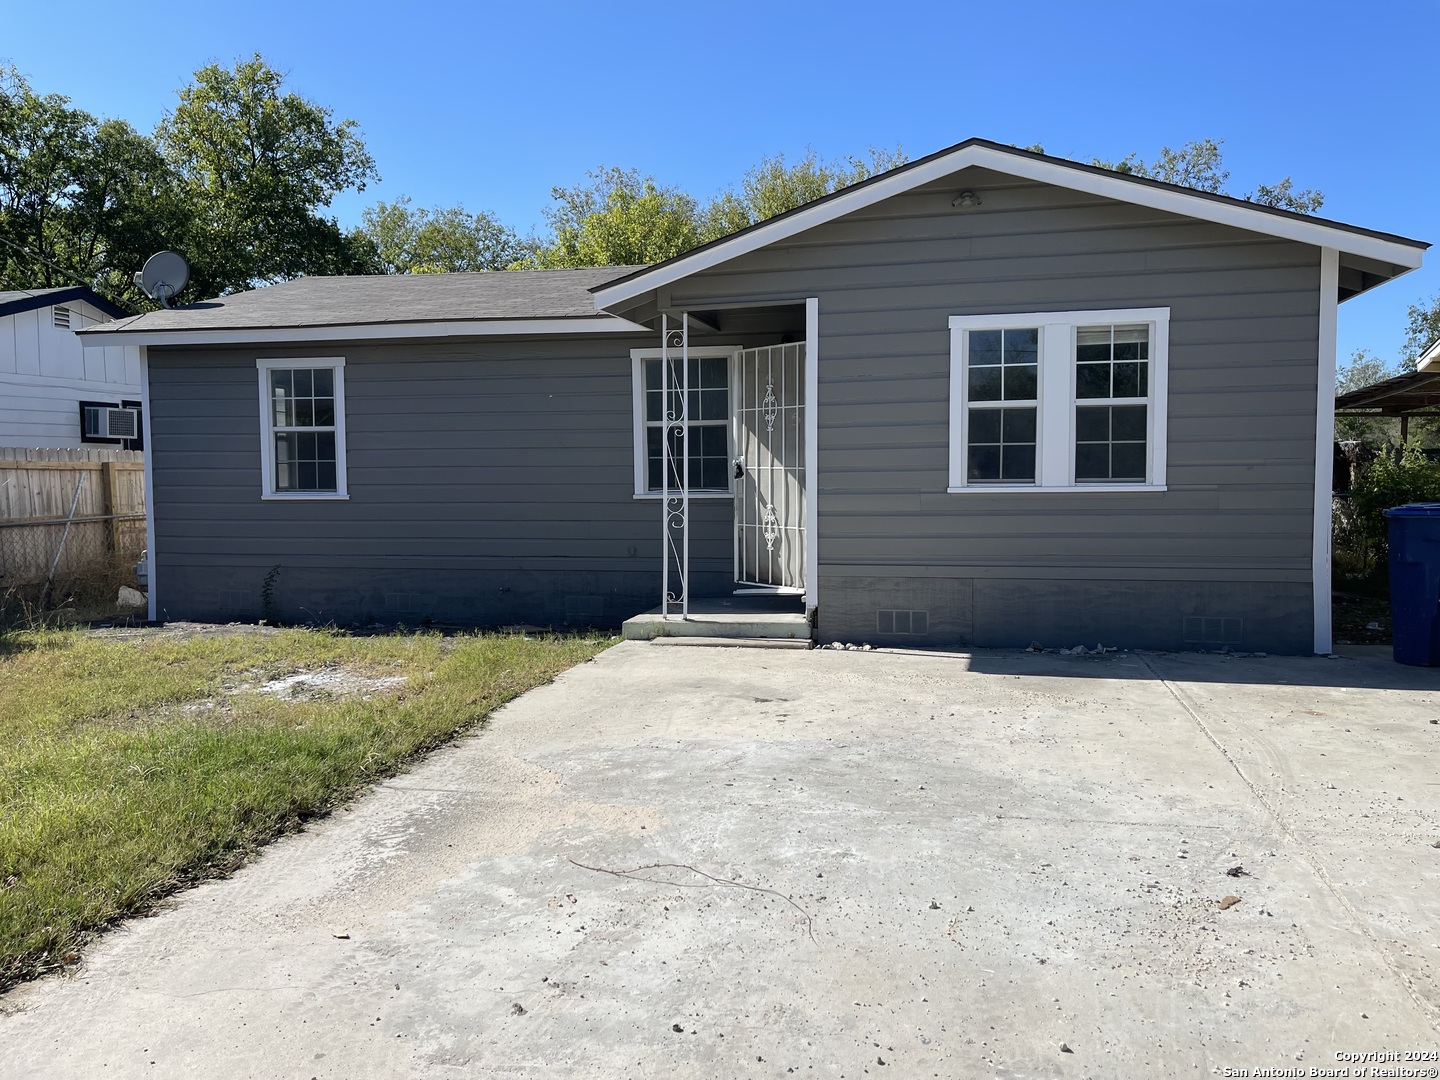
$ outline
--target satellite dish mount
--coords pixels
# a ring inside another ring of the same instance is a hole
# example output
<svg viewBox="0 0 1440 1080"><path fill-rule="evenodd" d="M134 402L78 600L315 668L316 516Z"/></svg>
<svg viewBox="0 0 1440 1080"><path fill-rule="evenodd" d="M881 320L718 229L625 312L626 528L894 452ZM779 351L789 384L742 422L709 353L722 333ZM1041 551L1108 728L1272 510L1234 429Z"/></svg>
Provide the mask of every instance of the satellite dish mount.
<svg viewBox="0 0 1440 1080"><path fill-rule="evenodd" d="M142 270L134 275L133 281L147 297L158 302L165 308L170 308L172 299L183 291L188 283L190 274L187 262L181 255L173 251L166 250L151 256L146 262Z"/></svg>

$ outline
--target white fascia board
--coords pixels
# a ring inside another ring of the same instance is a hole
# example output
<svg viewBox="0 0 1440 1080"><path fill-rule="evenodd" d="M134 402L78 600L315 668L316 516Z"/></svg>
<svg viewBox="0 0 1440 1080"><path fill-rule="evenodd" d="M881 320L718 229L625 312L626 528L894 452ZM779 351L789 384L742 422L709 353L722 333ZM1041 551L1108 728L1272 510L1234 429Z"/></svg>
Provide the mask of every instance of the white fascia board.
<svg viewBox="0 0 1440 1080"><path fill-rule="evenodd" d="M1181 191L1175 191L1059 163L1010 154L981 146L969 146L914 168L897 172L876 182L744 234L679 261L594 293L597 311L697 273L971 166L1137 205L1391 263L1414 270L1422 264L1423 250L1411 245L1357 233L1315 221L1298 220Z"/></svg>
<svg viewBox="0 0 1440 1080"><path fill-rule="evenodd" d="M1440 339L1437 339L1419 358L1417 362L1417 371L1440 370Z"/></svg>
<svg viewBox="0 0 1440 1080"><path fill-rule="evenodd" d="M233 330L103 330L98 328L77 332L92 348L101 343L152 346L179 345L192 346L245 344L322 342L532 335L539 336L593 334L650 334L649 330L642 325L612 316L543 320L476 320L418 323L364 324L318 327L237 329Z"/></svg>

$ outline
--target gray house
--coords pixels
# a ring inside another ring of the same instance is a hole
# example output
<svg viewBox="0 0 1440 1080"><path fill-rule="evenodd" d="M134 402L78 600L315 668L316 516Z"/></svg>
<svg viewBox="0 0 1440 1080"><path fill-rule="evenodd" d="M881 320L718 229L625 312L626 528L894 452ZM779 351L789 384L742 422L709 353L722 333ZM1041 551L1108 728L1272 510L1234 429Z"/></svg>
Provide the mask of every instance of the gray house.
<svg viewBox="0 0 1440 1080"><path fill-rule="evenodd" d="M817 639L942 646L1092 643L1169 648L1230 646L1293 653L1330 650L1330 455L1337 304L1420 265L1425 243L970 140L653 267L385 278L310 278L85 330L88 344L137 343L144 352L154 617L191 619L286 618L336 622L615 624L654 608L668 633L704 624L707 612L783 612Z"/></svg>

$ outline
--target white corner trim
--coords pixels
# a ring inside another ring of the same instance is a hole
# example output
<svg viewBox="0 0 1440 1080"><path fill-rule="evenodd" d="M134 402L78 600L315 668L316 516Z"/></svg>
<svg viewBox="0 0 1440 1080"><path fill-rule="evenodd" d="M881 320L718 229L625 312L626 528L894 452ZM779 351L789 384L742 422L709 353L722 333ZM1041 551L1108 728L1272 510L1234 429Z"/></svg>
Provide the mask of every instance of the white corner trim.
<svg viewBox="0 0 1440 1080"><path fill-rule="evenodd" d="M1252 208L1099 173L1060 162L1043 160L970 144L919 165L900 169L868 184L660 267L593 293L598 311L699 272L972 166L1197 219L1370 258L1412 269L1420 267L1424 250L1413 245L1357 233L1318 221L1294 219Z"/></svg>
<svg viewBox="0 0 1440 1080"><path fill-rule="evenodd" d="M805 511L806 553L804 605L808 616L819 607L818 458L819 350L819 298L811 297L805 300L805 336L806 348L804 377L805 383L804 419L805 431L804 465L805 471Z"/></svg>
<svg viewBox="0 0 1440 1080"><path fill-rule="evenodd" d="M118 344L207 346L211 345L364 341L381 340L535 335L542 336L581 334L651 334L648 328L628 320L606 315L544 320L467 320L440 322L352 324L340 326L222 330L104 330L98 328L75 332L93 346L107 342Z"/></svg>
<svg viewBox="0 0 1440 1080"><path fill-rule="evenodd" d="M1334 394L1337 358L1338 278L1338 249L1323 248L1320 255L1320 266L1315 446L1314 508L1312 556L1314 649L1316 654L1329 654L1333 649L1331 557L1334 417Z"/></svg>
<svg viewBox="0 0 1440 1080"><path fill-rule="evenodd" d="M638 348L630 350L632 369L632 438L633 460L633 499L660 500L663 494L648 490L647 463L647 445L644 391L644 360L662 358L662 348ZM732 362L727 366L727 377L733 381L734 364L740 352L740 346L708 345L688 348L688 356L693 359L710 358L724 358ZM734 492L692 488L688 495L692 499L732 499ZM729 433L729 424L727 420L727 437L734 438Z"/></svg>
<svg viewBox="0 0 1440 1080"><path fill-rule="evenodd" d="M1426 371L1433 368L1440 369L1440 339L1437 339L1419 358L1417 362L1417 370Z"/></svg>
<svg viewBox="0 0 1440 1080"><path fill-rule="evenodd" d="M342 501L349 498L346 461L347 455L346 429L345 362L344 357L264 357L256 360L259 400L261 479L261 501ZM273 369L298 368L333 368L334 374L336 465L336 492L279 492L275 490L274 434L269 387L269 374Z"/></svg>
<svg viewBox="0 0 1440 1080"><path fill-rule="evenodd" d="M1045 491L1165 491L1167 482L1168 404L1168 325L1171 311L1168 307L1100 309L951 316L948 320L951 335L948 474L947 494ZM1076 406L1140 404L1142 399L1075 399L1076 333L1080 326L1144 322L1150 327L1149 392L1147 396L1146 477L1145 483L1087 483L1075 481L1075 444L1073 435ZM1032 328L1039 329L1037 380L1036 484L968 483L966 431L969 415L967 333L973 330Z"/></svg>
<svg viewBox="0 0 1440 1080"><path fill-rule="evenodd" d="M150 382L148 364L148 353L146 347L142 346L138 349L141 379L141 421L144 450L143 469L145 490L147 563L147 581L148 621L157 622L156 526L155 519L157 501L154 486L154 447L152 431Z"/></svg>

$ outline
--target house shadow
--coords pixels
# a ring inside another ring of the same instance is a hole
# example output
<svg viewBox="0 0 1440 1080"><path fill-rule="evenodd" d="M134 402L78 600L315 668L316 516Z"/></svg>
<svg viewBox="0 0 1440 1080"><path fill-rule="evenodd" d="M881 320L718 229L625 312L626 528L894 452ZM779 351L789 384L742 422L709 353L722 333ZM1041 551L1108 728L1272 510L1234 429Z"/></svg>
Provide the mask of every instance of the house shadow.
<svg viewBox="0 0 1440 1080"><path fill-rule="evenodd" d="M876 654L901 655L953 661L969 672L1033 678L1124 680L1330 688L1355 688L1440 692L1440 667L1418 667L1394 663L1389 646L1340 646L1334 656L1263 656L1189 652L1123 651L1078 655L1011 649L980 649L947 651L892 648L877 649Z"/></svg>

